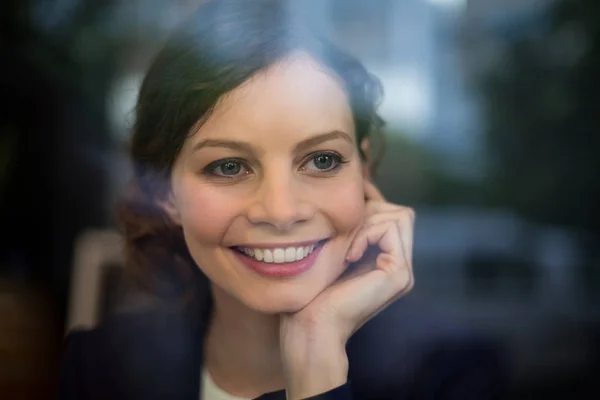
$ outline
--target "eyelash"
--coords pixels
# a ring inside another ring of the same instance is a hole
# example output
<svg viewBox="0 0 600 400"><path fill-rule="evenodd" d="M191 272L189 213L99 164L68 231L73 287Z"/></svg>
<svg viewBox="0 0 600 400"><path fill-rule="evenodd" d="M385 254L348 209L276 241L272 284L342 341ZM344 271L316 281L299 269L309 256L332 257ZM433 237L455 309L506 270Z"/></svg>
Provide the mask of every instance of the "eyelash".
<svg viewBox="0 0 600 400"><path fill-rule="evenodd" d="M223 179L237 179L242 178L250 173L250 169L247 163L243 159L233 158L228 158L215 161L206 166L203 170L203 174L214 178ZM301 169L306 170L305 165L310 162L321 156L328 156L333 158L334 166L325 170L317 170L317 173L321 175L329 175L338 171L342 166L349 161L336 152L326 151L311 153L302 165ZM242 174L230 175L219 174L214 172L219 168L229 163L237 164L246 171Z"/></svg>

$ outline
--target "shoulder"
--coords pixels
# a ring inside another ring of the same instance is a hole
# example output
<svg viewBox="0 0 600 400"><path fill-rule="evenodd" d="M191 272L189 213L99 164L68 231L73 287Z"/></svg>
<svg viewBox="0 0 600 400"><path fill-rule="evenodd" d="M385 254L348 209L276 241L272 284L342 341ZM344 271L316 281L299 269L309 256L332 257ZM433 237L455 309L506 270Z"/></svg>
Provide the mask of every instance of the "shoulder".
<svg viewBox="0 0 600 400"><path fill-rule="evenodd" d="M125 314L112 318L96 329L85 331L73 331L66 337L61 368L61 399L136 399L169 398L171 394L185 390L196 384L195 370L197 358L193 329L179 313L149 310Z"/></svg>
<svg viewBox="0 0 600 400"><path fill-rule="evenodd" d="M374 391L379 393L373 397L386 398L486 399L499 398L506 382L507 362L502 346L491 338L472 329L467 325L436 314L424 306L405 298L388 307L356 333L348 345L348 353L350 364L350 378L359 398L372 396Z"/></svg>
<svg viewBox="0 0 600 400"><path fill-rule="evenodd" d="M81 330L70 332L65 340L61 363L60 396L61 400L68 400L81 398L92 399L98 399L104 396L105 392L109 391L104 382L109 381L108 377L112 371L111 364L116 360L110 355L115 352L108 344L107 338L102 327L97 329L85 331Z"/></svg>

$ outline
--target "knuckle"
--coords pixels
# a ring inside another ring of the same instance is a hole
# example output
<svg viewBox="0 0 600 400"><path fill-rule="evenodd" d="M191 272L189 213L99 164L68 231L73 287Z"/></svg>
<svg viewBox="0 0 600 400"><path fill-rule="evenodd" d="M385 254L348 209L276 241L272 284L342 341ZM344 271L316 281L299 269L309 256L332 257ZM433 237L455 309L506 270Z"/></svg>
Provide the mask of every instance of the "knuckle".
<svg viewBox="0 0 600 400"><path fill-rule="evenodd" d="M413 222L413 224L416 219L416 211L413 209L411 209L411 214L410 214L412 222Z"/></svg>
<svg viewBox="0 0 600 400"><path fill-rule="evenodd" d="M414 287L415 282L414 277L414 276L411 272L410 277L410 278L406 287L405 288L405 292L411 291Z"/></svg>
<svg viewBox="0 0 600 400"><path fill-rule="evenodd" d="M414 279L412 274L407 268L403 268L394 275L394 283L397 289L397 293L403 294L409 292L413 288L414 284Z"/></svg>
<svg viewBox="0 0 600 400"><path fill-rule="evenodd" d="M401 210L399 219L401 219L412 224L414 223L416 215L416 213L414 209L407 207L406 207Z"/></svg>
<svg viewBox="0 0 600 400"><path fill-rule="evenodd" d="M414 285L414 280L412 277L412 276L407 279L406 280L403 286L400 291L401 295L402 293L403 295L408 293L413 289Z"/></svg>
<svg viewBox="0 0 600 400"><path fill-rule="evenodd" d="M405 212L409 215L411 219L414 219L416 215L416 213L415 209L410 207L406 207L405 210Z"/></svg>

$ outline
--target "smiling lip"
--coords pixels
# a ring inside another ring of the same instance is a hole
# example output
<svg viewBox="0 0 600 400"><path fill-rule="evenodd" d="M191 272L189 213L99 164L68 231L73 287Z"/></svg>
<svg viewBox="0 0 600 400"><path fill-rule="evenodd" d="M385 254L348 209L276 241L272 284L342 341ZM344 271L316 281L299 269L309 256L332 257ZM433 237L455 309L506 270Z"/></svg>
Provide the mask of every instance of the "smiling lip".
<svg viewBox="0 0 600 400"><path fill-rule="evenodd" d="M283 263L268 263L257 260L244 254L233 248L230 249L238 259L247 267L262 276L270 278L290 278L301 274L309 270L314 264L326 241L322 240L317 242L313 241L289 244L277 244L276 246L264 244L257 246L252 246L259 248L286 247L298 247L315 244L314 250L306 257L298 261ZM251 246L242 246L246 248Z"/></svg>

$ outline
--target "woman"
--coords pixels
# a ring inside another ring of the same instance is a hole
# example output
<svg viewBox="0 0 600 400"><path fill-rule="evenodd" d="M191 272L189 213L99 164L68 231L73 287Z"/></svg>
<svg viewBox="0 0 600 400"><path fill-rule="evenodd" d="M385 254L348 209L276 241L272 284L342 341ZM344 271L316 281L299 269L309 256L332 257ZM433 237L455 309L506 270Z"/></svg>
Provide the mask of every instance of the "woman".
<svg viewBox="0 0 600 400"><path fill-rule="evenodd" d="M122 316L94 331L71 335L63 373L63 398L92 399L194 399L311 398L316 395L325 398L485 398L496 375L483 368L494 355L484 346L457 346L417 362L390 342L384 354L396 354L396 366L362 343L348 343L351 336L376 314L413 287L412 252L414 211L388 202L369 180L369 138L381 128L375 107L381 90L378 83L356 60L326 42L317 40L289 19L284 2L239 0L210 2L168 42L149 70L140 91L131 149L136 175L121 212L126 240L128 266L157 291L176 300L185 297L187 301ZM385 343L386 333L382 329L371 343ZM465 379L472 370L481 375L478 379Z"/></svg>

